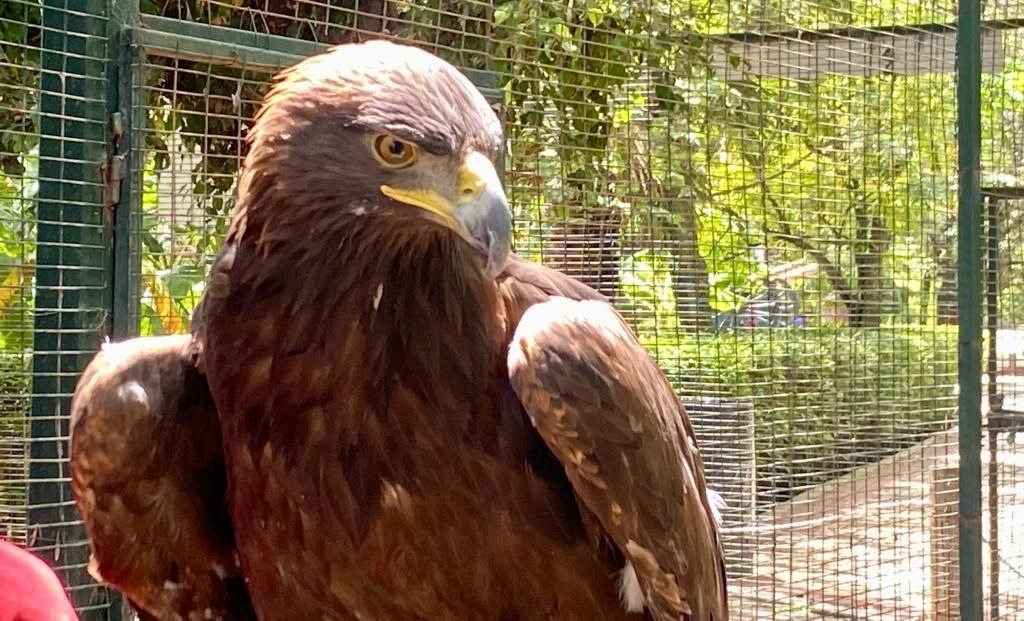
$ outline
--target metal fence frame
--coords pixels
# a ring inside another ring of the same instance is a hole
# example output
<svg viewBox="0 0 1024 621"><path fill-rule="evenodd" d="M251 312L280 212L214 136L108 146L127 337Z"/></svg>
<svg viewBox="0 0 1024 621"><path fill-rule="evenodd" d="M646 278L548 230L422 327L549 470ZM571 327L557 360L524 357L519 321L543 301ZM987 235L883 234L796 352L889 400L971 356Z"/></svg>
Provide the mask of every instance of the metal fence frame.
<svg viewBox="0 0 1024 621"><path fill-rule="evenodd" d="M66 411L79 373L106 334L118 340L137 333L132 310L139 303L139 285L133 281L138 241L131 236L139 180L125 172L134 170L132 159L141 147L132 122L141 105L136 69L139 56L150 54L274 72L324 48L306 41L139 14L134 0L43 0L43 42L37 287L39 294L35 325L34 385L30 427L32 438L67 438L67 420L57 415ZM957 87L959 162L958 316L959 332L959 503L960 613L966 621L980 620L983 615L981 512L982 280L982 208L980 181L981 6L976 2L959 3ZM32 442L29 491L30 521L35 537L33 547L53 562L64 540L84 537L74 514L69 484L62 483L64 451L61 441ZM466 72L491 102L501 106L502 96L492 75ZM106 31L96 32L96 20L67 19L75 12L106 15ZM64 577L70 586L90 584L85 571ZM106 66L91 59L101 55L96 42L107 40ZM98 152L93 145L107 143L109 152ZM116 606L111 605L108 618L120 616Z"/></svg>
<svg viewBox="0 0 1024 621"><path fill-rule="evenodd" d="M959 2L957 39L958 191L958 306L959 454L959 531L960 563L959 590L961 619L979 621L983 618L982 537L981 515L982 365L981 343L982 309L981 275L982 271L982 221L980 187L981 169L981 3L968 0Z"/></svg>

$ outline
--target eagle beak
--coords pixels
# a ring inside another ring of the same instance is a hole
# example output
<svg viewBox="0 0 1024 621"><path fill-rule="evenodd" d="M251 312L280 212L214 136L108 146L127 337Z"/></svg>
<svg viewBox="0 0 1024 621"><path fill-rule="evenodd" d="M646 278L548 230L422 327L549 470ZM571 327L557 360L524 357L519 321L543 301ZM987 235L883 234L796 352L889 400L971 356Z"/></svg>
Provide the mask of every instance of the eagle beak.
<svg viewBox="0 0 1024 621"><path fill-rule="evenodd" d="M507 200L495 167L487 157L474 151L465 158L458 175L458 188L459 196L454 215L471 239L487 256L487 269L492 277L501 273L509 256L511 244L512 220Z"/></svg>
<svg viewBox="0 0 1024 621"><path fill-rule="evenodd" d="M501 273L510 253L512 225L511 214L505 194L494 166L485 155L472 151L464 160L458 171L454 202L433 189L408 189L385 185L381 186L381 192L394 200L424 209L438 218L483 252L487 258L487 271L494 277Z"/></svg>

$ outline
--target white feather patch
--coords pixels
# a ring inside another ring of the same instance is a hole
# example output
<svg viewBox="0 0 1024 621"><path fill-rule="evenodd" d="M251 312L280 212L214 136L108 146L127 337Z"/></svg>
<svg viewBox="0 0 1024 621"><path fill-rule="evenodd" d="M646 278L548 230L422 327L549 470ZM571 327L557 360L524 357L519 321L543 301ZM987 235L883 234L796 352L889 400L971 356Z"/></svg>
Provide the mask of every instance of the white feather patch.
<svg viewBox="0 0 1024 621"><path fill-rule="evenodd" d="M219 579L225 579L227 575L226 571L222 565L218 563L212 563L212 570Z"/></svg>
<svg viewBox="0 0 1024 621"><path fill-rule="evenodd" d="M149 409L149 399L145 389L138 381L132 380L118 385L116 392L117 398L124 404L129 404Z"/></svg>
<svg viewBox="0 0 1024 621"><path fill-rule="evenodd" d="M707 498L715 520L716 526L721 527L722 523L721 511L727 508L727 504L720 493L710 488L706 488Z"/></svg>
<svg viewBox="0 0 1024 621"><path fill-rule="evenodd" d="M533 341L555 326L564 325L580 324L604 331L609 338L633 341L631 333L613 307L607 303L593 300L577 301L558 296L553 296L544 302L530 307L522 317L515 333L514 342L524 338Z"/></svg>
<svg viewBox="0 0 1024 621"><path fill-rule="evenodd" d="M619 594L620 600L627 613L643 613L647 602L641 589L634 567L631 562L627 561L626 564L619 574Z"/></svg>
<svg viewBox="0 0 1024 621"><path fill-rule="evenodd" d="M384 284L380 283L377 287L374 295L373 302L373 309L376 311L379 307L380 302L383 294Z"/></svg>

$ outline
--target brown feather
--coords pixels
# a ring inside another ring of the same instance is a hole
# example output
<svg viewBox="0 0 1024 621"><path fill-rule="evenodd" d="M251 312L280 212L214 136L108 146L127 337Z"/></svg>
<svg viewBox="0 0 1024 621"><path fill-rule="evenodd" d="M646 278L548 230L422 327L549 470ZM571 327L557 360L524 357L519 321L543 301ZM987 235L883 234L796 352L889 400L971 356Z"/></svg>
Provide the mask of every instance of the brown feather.
<svg viewBox="0 0 1024 621"><path fill-rule="evenodd" d="M389 219L361 215L359 240L337 249L307 245L299 255L263 257L241 242L230 275L233 293L221 300L206 300L206 363L223 418L232 480L231 501L243 560L257 609L267 618L284 618L286 611L304 617L403 619L625 619L611 577L616 564L597 557L585 536L570 488L536 437L515 400L497 409L495 398L509 386L503 374L504 342L496 287L487 280L476 252L444 228L394 213ZM360 277L338 274L336 265L344 265ZM378 283L385 285L375 307Z"/></svg>
<svg viewBox="0 0 1024 621"><path fill-rule="evenodd" d="M190 336L142 338L107 346L89 363L73 395L70 460L72 489L92 547L91 573L123 591L138 608L162 619L255 619L237 564L232 532L224 502L225 478L217 418L204 380L193 366Z"/></svg>
<svg viewBox="0 0 1024 621"><path fill-rule="evenodd" d="M518 326L509 353L511 381L539 433L564 466L574 488L636 570L655 620L672 621L684 616L697 621L728 620L726 581L719 530L706 494L703 467L692 428L680 403L663 374L610 305L593 301L582 303L559 298L531 308Z"/></svg>
<svg viewBox="0 0 1024 621"><path fill-rule="evenodd" d="M243 569L260 618L554 620L642 619L623 611L614 576L622 567L625 548L615 543L530 422L509 381L505 355L513 332L526 308L555 294L578 298L600 298L593 291L559 274L513 259L498 282L487 276L480 252L422 210L384 198L379 187L390 178L366 152L367 132L392 132L454 162L470 149L496 158L502 143L500 128L483 98L449 64L406 48L379 44L347 47L299 64L275 85L253 127L233 224L211 277L217 290L204 298L196 336L224 437L229 503Z"/></svg>

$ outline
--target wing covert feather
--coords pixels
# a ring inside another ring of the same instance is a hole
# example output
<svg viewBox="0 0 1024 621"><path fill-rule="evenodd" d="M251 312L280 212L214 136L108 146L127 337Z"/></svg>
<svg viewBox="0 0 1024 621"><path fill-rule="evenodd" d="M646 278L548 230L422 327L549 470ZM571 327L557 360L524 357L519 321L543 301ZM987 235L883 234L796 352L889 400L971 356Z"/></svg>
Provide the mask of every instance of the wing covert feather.
<svg viewBox="0 0 1024 621"><path fill-rule="evenodd" d="M255 619L236 558L232 532L225 505L225 476L218 419L204 377L197 371L191 335L139 338L104 346L83 372L72 401L70 464L73 493L93 549L89 572L122 591L137 608L158 619Z"/></svg>
<svg viewBox="0 0 1024 621"><path fill-rule="evenodd" d="M613 308L601 301L577 301L555 297L530 307L522 316L509 348L508 363L511 383L541 437L563 466L576 492L636 571L650 614L659 621L700 620L728 620L725 569L717 522L705 488L702 462L690 422L666 378Z"/></svg>

